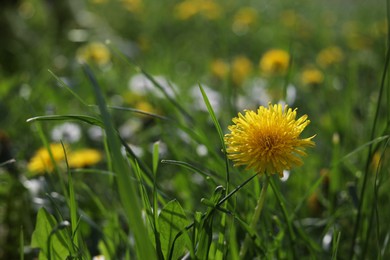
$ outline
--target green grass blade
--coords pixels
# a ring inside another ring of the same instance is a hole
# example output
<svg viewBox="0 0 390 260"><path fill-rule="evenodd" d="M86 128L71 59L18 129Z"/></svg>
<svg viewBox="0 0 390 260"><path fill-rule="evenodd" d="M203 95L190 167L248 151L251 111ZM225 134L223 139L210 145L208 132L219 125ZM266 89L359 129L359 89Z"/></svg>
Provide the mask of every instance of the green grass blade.
<svg viewBox="0 0 390 260"><path fill-rule="evenodd" d="M72 90L66 83L57 76L50 70L47 71L57 80L59 84L72 94L80 103L86 106L88 106L89 105L85 103L83 99Z"/></svg>
<svg viewBox="0 0 390 260"><path fill-rule="evenodd" d="M333 235L332 244L332 260L337 260L338 249L339 247L341 237L341 233L339 230L338 232L334 231Z"/></svg>
<svg viewBox="0 0 390 260"><path fill-rule="evenodd" d="M129 165L121 153L121 144L118 138L105 102L102 93L98 84L90 69L86 66L84 66L84 71L90 80L101 115L105 131L106 131L108 145L112 158L113 168L117 176L116 180L121 201L128 220L130 229L134 234L136 249L136 253L139 259L155 259L156 257L155 251L150 240L149 241L148 233L141 216L141 208L139 198L136 191L136 187L134 183L130 178L130 170Z"/></svg>
<svg viewBox="0 0 390 260"><path fill-rule="evenodd" d="M222 147L224 155L225 155L226 175L226 188L227 188L226 192L229 192L229 185L230 181L229 172L229 167L228 160L226 154L226 146L224 140L224 135L221 127L213 109L209 100L202 86L199 83L199 87L206 106L211 117L215 127L218 133Z"/></svg>
<svg viewBox="0 0 390 260"><path fill-rule="evenodd" d="M292 219L287 211L287 210L285 206L284 199L283 199L278 187L276 185L273 178L270 178L270 182L271 186L279 205L282 210L283 216L286 222L288 228L288 232L290 239L292 252L294 255L295 257L295 249L294 244L296 240L296 236L293 227Z"/></svg>
<svg viewBox="0 0 390 260"><path fill-rule="evenodd" d="M23 226L21 226L19 240L19 246L20 260L24 260L24 235Z"/></svg>
<svg viewBox="0 0 390 260"><path fill-rule="evenodd" d="M191 116L174 98L170 96L160 84L148 73L143 69L137 65L136 65L134 61L130 60L129 59L129 58L125 56L118 50L112 46L111 47L111 48L117 56L119 56L123 62L124 61L127 65L129 65L135 68L135 70L143 74L147 79L151 81L154 87L156 87L173 106L178 109L178 110L184 117L190 121L194 121L193 120Z"/></svg>
<svg viewBox="0 0 390 260"><path fill-rule="evenodd" d="M132 166L136 174L139 185L141 200L143 202L147 217L153 231L156 249L156 254L157 252L158 259L164 259L161 247L160 237L158 225L157 220L158 216L157 193L155 186L153 188L153 196L154 200L153 203L153 207L152 206L145 186L142 179L142 172L137 162L137 161L130 160ZM153 212L152 211L153 208Z"/></svg>
<svg viewBox="0 0 390 260"><path fill-rule="evenodd" d="M45 116L39 116L27 119L26 123L27 122L40 121L59 121L70 120L81 121L89 124L98 126L102 127L103 125L102 121L94 117L82 115L49 115Z"/></svg>
<svg viewBox="0 0 390 260"><path fill-rule="evenodd" d="M166 164L168 164L180 166L195 172L200 174L201 175L206 179L204 180L210 181L216 186L219 184L213 179L218 177L216 176L211 176L211 174L189 163L180 161L172 160L162 160L161 163Z"/></svg>
<svg viewBox="0 0 390 260"><path fill-rule="evenodd" d="M67 154L65 148L64 144L61 142L63 149L65 157L65 160L67 168L68 189L68 199L67 197L69 212L70 210L70 218L72 234L73 241L74 245L78 248L80 248L78 237L78 233L76 232L78 227L77 208L77 203L75 198L75 194L73 182L73 177L68 164Z"/></svg>
<svg viewBox="0 0 390 260"><path fill-rule="evenodd" d="M360 197L356 219L353 230L353 234L351 239L352 243L351 244L349 258L352 259L355 253L355 246L356 242L361 226L363 212L363 208L366 191L366 188L368 180L369 170L370 164L373 148L372 143L369 147L369 150L367 156L364 174L362 182L362 187L360 193ZM373 140L376 134L376 130L379 118L381 104L382 102L382 98L385 87L386 80L389 68L390 60L390 45L389 42L387 47L386 52L385 62L382 74L380 86L377 100L377 104L376 108L370 136L370 140ZM363 259L365 256L365 252L363 252L362 257Z"/></svg>

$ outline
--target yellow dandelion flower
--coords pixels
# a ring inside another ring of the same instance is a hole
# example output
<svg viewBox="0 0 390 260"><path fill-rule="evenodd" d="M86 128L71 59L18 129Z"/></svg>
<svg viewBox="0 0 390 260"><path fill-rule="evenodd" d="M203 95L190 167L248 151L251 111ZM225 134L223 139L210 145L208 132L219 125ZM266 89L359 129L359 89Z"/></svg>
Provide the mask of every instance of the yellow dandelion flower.
<svg viewBox="0 0 390 260"><path fill-rule="evenodd" d="M210 20L218 19L221 15L222 8L216 3L212 1L206 0L186 0L176 5L174 9L175 14L178 19L183 20L187 20L194 16L199 14L204 16L205 17Z"/></svg>
<svg viewBox="0 0 390 260"><path fill-rule="evenodd" d="M105 65L109 63L111 59L111 54L109 50L104 44L97 42L92 42L82 47L77 50L76 57L79 61L84 62L93 62L100 66Z"/></svg>
<svg viewBox="0 0 390 260"><path fill-rule="evenodd" d="M181 20L185 20L189 19L194 16L199 12L199 8L198 7L194 1L189 1L187 0L176 5L174 9L175 16L179 19Z"/></svg>
<svg viewBox="0 0 390 260"><path fill-rule="evenodd" d="M250 26L255 23L257 22L258 16L257 10L251 7L242 7L235 13L234 18L234 24L238 25L239 26Z"/></svg>
<svg viewBox="0 0 390 260"><path fill-rule="evenodd" d="M122 3L125 8L130 12L136 13L140 13L142 11L143 7L143 5L142 0L122 0Z"/></svg>
<svg viewBox="0 0 390 260"><path fill-rule="evenodd" d="M323 74L320 70L314 68L310 68L304 70L301 75L301 80L303 84L308 85L317 85L322 83L324 79L324 75Z"/></svg>
<svg viewBox="0 0 390 260"><path fill-rule="evenodd" d="M306 155L305 151L305 147L314 146L314 142L310 140L315 136L304 139L299 139L300 134L310 122L305 115L296 120L297 109L293 110L287 106L269 104L268 108L262 106L256 111L246 110L243 116L240 112L237 117L232 120L234 124L228 127L230 133L225 135L225 142L227 146L227 150L228 158L233 160L235 166L246 165L246 169L252 169L261 174L278 174L281 178L283 175L283 170L288 170L295 166L303 165L301 157Z"/></svg>
<svg viewBox="0 0 390 260"><path fill-rule="evenodd" d="M98 151L94 149L83 149L70 153L68 156L68 164L70 168L82 168L88 166L94 165L101 161L102 157L101 153Z"/></svg>
<svg viewBox="0 0 390 260"><path fill-rule="evenodd" d="M240 86L252 71L253 67L252 62L246 57L241 55L234 58L232 62L232 66L231 70L233 83L239 86Z"/></svg>
<svg viewBox="0 0 390 260"><path fill-rule="evenodd" d="M278 49L272 49L265 53L262 57L259 64L260 70L267 75L273 75L284 74L286 73L289 66L290 58L290 56L286 51Z"/></svg>
<svg viewBox="0 0 390 260"><path fill-rule="evenodd" d="M210 67L212 75L220 79L224 79L226 76L229 70L229 66L226 62L221 59L217 59L213 61L212 60Z"/></svg>
<svg viewBox="0 0 390 260"><path fill-rule="evenodd" d="M34 155L30 160L27 166L28 170L31 172L35 174L40 173L49 172L53 171L54 167L53 163L50 157L49 151L45 148L41 148L36 151ZM55 162L59 162L60 161L65 157L62 145L57 143L58 144L50 144L49 148L50 148L51 153Z"/></svg>
<svg viewBox="0 0 390 260"><path fill-rule="evenodd" d="M201 12L201 14L210 20L214 20L219 18L221 16L222 10L221 6L218 4L212 1L206 0L208 1L202 0L204 1L199 1L199 8Z"/></svg>
<svg viewBox="0 0 390 260"><path fill-rule="evenodd" d="M339 63L343 60L344 56L343 52L342 51L339 47L335 46L331 46L322 50L321 50L317 56L316 60L317 62L320 66L325 68L337 63Z"/></svg>
<svg viewBox="0 0 390 260"><path fill-rule="evenodd" d="M298 16L294 10L286 10L281 12L279 19L284 26L290 28L291 28L295 27L299 20Z"/></svg>

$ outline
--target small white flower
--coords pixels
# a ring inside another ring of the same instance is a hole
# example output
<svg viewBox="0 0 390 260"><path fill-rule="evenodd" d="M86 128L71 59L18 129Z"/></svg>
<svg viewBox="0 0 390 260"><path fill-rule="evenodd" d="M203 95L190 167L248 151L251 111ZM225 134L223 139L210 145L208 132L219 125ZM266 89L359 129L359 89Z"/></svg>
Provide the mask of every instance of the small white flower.
<svg viewBox="0 0 390 260"><path fill-rule="evenodd" d="M206 146L202 144L201 144L197 146L196 151L199 156L203 157L207 155L208 155L208 150Z"/></svg>
<svg viewBox="0 0 390 260"><path fill-rule="evenodd" d="M97 141L101 141L103 136L103 131L101 127L97 126L93 126L88 129L88 135L91 140Z"/></svg>
<svg viewBox="0 0 390 260"><path fill-rule="evenodd" d="M243 89L246 91L245 96L239 96L237 100L237 109L241 111L250 108L255 108L261 105L262 106L267 106L270 101L271 100L266 87L266 82L264 79L260 78L254 78L254 79L247 81Z"/></svg>
<svg viewBox="0 0 390 260"><path fill-rule="evenodd" d="M222 99L220 93L203 84L201 84L203 89L204 90L213 110L217 113L220 111L221 107ZM190 90L190 94L193 98L194 100L193 101L194 109L204 111L208 111L201 92L198 85L194 85Z"/></svg>
<svg viewBox="0 0 390 260"><path fill-rule="evenodd" d="M55 141L61 141L61 140L69 143L73 143L79 141L81 137L81 129L79 125L78 124L66 122L66 123L57 126L52 129L51 136L54 142Z"/></svg>
<svg viewBox="0 0 390 260"><path fill-rule="evenodd" d="M156 86L155 87L152 81L147 78L144 74L136 74L129 80L128 87L130 90L141 95L144 95L150 93L154 94L158 97L163 99L164 95ZM164 76L159 75L157 76L153 76L153 78L162 88L168 95L168 96L173 97L175 96L175 91L173 90L177 89L177 86L166 79Z"/></svg>

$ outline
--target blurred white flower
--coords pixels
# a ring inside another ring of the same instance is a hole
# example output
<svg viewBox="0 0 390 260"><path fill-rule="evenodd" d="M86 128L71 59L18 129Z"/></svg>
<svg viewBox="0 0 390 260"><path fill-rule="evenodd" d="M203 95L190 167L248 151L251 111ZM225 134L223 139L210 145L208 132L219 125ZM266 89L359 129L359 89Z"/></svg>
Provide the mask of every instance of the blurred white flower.
<svg viewBox="0 0 390 260"><path fill-rule="evenodd" d="M128 88L132 91L138 94L143 95L144 95L148 93L152 93L158 97L163 99L164 95L156 86L155 87L152 81L147 78L144 74L137 74L133 76L132 76L128 84ZM162 88L168 95L168 96L173 97L175 96L175 91L178 87L173 83L167 80L164 76L159 75L157 76L153 76L153 78Z"/></svg>
<svg viewBox="0 0 390 260"><path fill-rule="evenodd" d="M37 197L44 187L44 181L43 176L42 178L30 179L26 179L23 183L24 187L29 191L32 197Z"/></svg>
<svg viewBox="0 0 390 260"><path fill-rule="evenodd" d="M132 118L128 120L124 123L124 124L120 126L118 130L119 130L120 136L125 139L127 139L133 136L134 136L135 132L136 132L142 128L142 120L138 118Z"/></svg>
<svg viewBox="0 0 390 260"><path fill-rule="evenodd" d="M294 86L290 84L290 85L287 86L286 92L286 96L285 100L282 99L278 101L278 104L281 104L283 106L287 105L291 106L295 102L296 96L296 90L295 86Z"/></svg>
<svg viewBox="0 0 390 260"><path fill-rule="evenodd" d="M149 149L150 152L153 153L154 145L156 143L158 143L159 151L159 155L160 157L164 157L168 152L168 148L167 144L163 142L160 140L154 143L151 143Z"/></svg>
<svg viewBox="0 0 390 260"><path fill-rule="evenodd" d="M287 104L291 106L295 102L296 98L296 87L294 85L290 84L287 86L286 95L286 100Z"/></svg>
<svg viewBox="0 0 390 260"><path fill-rule="evenodd" d="M216 114L217 113L221 110L221 104L222 98L220 93L203 84L201 84L203 89L204 90L211 105ZM195 85L191 87L190 92L191 97L193 97L193 103L194 109L204 111L208 111L201 92L198 85Z"/></svg>
<svg viewBox="0 0 390 260"><path fill-rule="evenodd" d="M101 141L103 136L103 129L101 127L97 126L93 126L88 129L88 135L91 140L97 141Z"/></svg>
<svg viewBox="0 0 390 260"><path fill-rule="evenodd" d="M246 82L245 86L243 88L246 92L246 96L239 96L237 100L237 109L241 111L245 109L253 108L254 109L261 105L266 107L271 100L270 96L268 94L266 87L266 81L261 78L255 78L251 80Z"/></svg>
<svg viewBox="0 0 390 260"><path fill-rule="evenodd" d="M198 155L202 157L208 155L208 150L206 146L202 144L201 144L197 146L196 151Z"/></svg>
<svg viewBox="0 0 390 260"><path fill-rule="evenodd" d="M23 99L28 100L30 98L31 92L31 87L27 84L23 84L20 89L19 92L19 94Z"/></svg>
<svg viewBox="0 0 390 260"><path fill-rule="evenodd" d="M52 130L51 132L51 136L53 141L61 141L61 140L69 143L73 143L79 141L81 137L81 129L79 125L78 124L66 122L66 123L59 125L55 126Z"/></svg>
<svg viewBox="0 0 390 260"><path fill-rule="evenodd" d="M287 181L289 179L290 175L290 171L286 170L283 171L283 176L280 180L283 182Z"/></svg>
<svg viewBox="0 0 390 260"><path fill-rule="evenodd" d="M134 155L138 157L142 157L144 154L144 149L141 147L136 145L130 144L128 142L127 146L128 145L134 154ZM126 155L126 150L124 146L122 152L125 157Z"/></svg>

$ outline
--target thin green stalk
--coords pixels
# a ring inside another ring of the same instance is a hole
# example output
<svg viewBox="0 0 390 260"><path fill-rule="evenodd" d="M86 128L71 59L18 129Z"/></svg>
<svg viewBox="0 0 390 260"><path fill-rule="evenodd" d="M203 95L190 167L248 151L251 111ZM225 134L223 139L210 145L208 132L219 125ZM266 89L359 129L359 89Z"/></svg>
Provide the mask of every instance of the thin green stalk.
<svg viewBox="0 0 390 260"><path fill-rule="evenodd" d="M270 177L267 174L257 203L257 204L252 220L250 224L250 229L254 230L260 218L261 213L263 208L266 195ZM244 241L239 254L241 259L244 259L246 253L251 240L250 236L247 234Z"/></svg>
<svg viewBox="0 0 390 260"><path fill-rule="evenodd" d="M19 250L20 254L20 260L24 260L24 237L23 226L21 226L20 233L20 238L19 242L20 241L19 248L20 252Z"/></svg>
<svg viewBox="0 0 390 260"><path fill-rule="evenodd" d="M358 209L356 220L354 227L352 239L352 243L350 249L350 259L352 259L354 255L355 251L355 247L357 238L360 228L361 223L364 200L366 189L368 178L368 173L370 164L370 160L373 148L370 144L365 169L365 174L364 174ZM387 71L389 67L390 57L390 44L387 48L387 50L384 69L381 80L381 83L378 95L378 100L375 113L374 120L370 136L370 140L373 140L374 138L379 117L380 107L386 79Z"/></svg>
<svg viewBox="0 0 390 260"><path fill-rule="evenodd" d="M292 245L292 250L294 258L295 258L295 249L294 245L296 238L293 228L292 223L292 217L295 215L291 215L291 217L289 217L289 215L285 206L285 204L283 200L279 190L276 186L273 180L271 179L270 183L273 191L278 202L280 207L281 207L283 216L284 217L287 224L289 236L290 236L290 240Z"/></svg>

